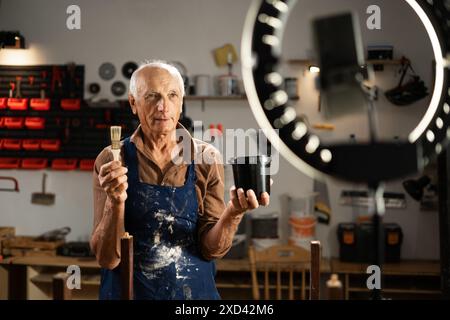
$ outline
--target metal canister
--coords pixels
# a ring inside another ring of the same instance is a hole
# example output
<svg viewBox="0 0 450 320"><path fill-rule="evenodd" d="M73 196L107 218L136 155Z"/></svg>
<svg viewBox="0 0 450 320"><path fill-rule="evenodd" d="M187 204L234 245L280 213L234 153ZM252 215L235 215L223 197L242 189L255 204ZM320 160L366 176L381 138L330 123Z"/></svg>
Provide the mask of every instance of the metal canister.
<svg viewBox="0 0 450 320"><path fill-rule="evenodd" d="M228 96L239 95L238 81L236 76L230 75L223 75L218 77L218 87L219 95L222 96Z"/></svg>

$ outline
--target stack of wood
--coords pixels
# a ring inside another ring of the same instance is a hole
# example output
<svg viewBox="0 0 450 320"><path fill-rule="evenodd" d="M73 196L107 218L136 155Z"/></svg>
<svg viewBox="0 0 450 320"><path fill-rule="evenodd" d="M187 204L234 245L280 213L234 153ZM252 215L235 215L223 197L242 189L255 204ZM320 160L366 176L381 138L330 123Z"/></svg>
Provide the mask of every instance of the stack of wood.
<svg viewBox="0 0 450 320"><path fill-rule="evenodd" d="M3 252L3 242L15 236L15 228L13 227L0 227L0 256L4 256L5 255Z"/></svg>
<svg viewBox="0 0 450 320"><path fill-rule="evenodd" d="M45 241L39 241L35 240L35 237L27 236L16 236L10 238L3 241L3 255L6 256L56 256L58 247L65 243L65 240Z"/></svg>

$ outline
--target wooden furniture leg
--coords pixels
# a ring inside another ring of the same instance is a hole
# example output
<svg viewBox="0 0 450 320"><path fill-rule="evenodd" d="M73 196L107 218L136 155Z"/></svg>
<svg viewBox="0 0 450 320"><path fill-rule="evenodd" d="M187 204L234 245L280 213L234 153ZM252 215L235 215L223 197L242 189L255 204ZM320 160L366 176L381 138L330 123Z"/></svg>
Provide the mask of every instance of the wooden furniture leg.
<svg viewBox="0 0 450 320"><path fill-rule="evenodd" d="M8 300L27 300L27 266L23 265L11 265L7 267L8 271Z"/></svg>
<svg viewBox="0 0 450 320"><path fill-rule="evenodd" d="M310 300L319 300L320 296L320 261L321 257L320 250L320 241L311 241L311 256L310 279Z"/></svg>
<svg viewBox="0 0 450 320"><path fill-rule="evenodd" d="M67 280L70 274L62 272L57 274L53 277L52 285L53 289L53 300L72 300L72 290L70 290L67 286Z"/></svg>
<svg viewBox="0 0 450 320"><path fill-rule="evenodd" d="M122 290L121 295L121 300L133 300L133 270L134 272L133 264L134 266L133 259L133 237L126 232L124 236L121 239L121 290Z"/></svg>

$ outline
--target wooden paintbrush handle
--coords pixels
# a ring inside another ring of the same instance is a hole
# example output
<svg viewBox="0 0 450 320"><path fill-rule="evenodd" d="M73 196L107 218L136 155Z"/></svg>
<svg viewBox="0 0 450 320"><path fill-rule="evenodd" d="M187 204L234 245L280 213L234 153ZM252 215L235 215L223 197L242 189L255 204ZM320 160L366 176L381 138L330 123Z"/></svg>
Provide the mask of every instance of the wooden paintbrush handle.
<svg viewBox="0 0 450 320"><path fill-rule="evenodd" d="M111 149L111 153L112 151L114 161L120 161L120 149Z"/></svg>

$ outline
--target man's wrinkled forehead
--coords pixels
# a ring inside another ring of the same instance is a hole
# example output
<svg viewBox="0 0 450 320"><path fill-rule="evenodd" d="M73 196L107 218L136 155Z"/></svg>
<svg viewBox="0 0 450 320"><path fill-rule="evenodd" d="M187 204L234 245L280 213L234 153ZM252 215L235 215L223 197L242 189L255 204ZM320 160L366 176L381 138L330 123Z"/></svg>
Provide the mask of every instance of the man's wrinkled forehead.
<svg viewBox="0 0 450 320"><path fill-rule="evenodd" d="M155 91L166 90L164 91L175 90L180 93L179 84L175 76L168 71L164 69L156 67L148 67L140 70L137 75L137 86L138 92L147 91Z"/></svg>

